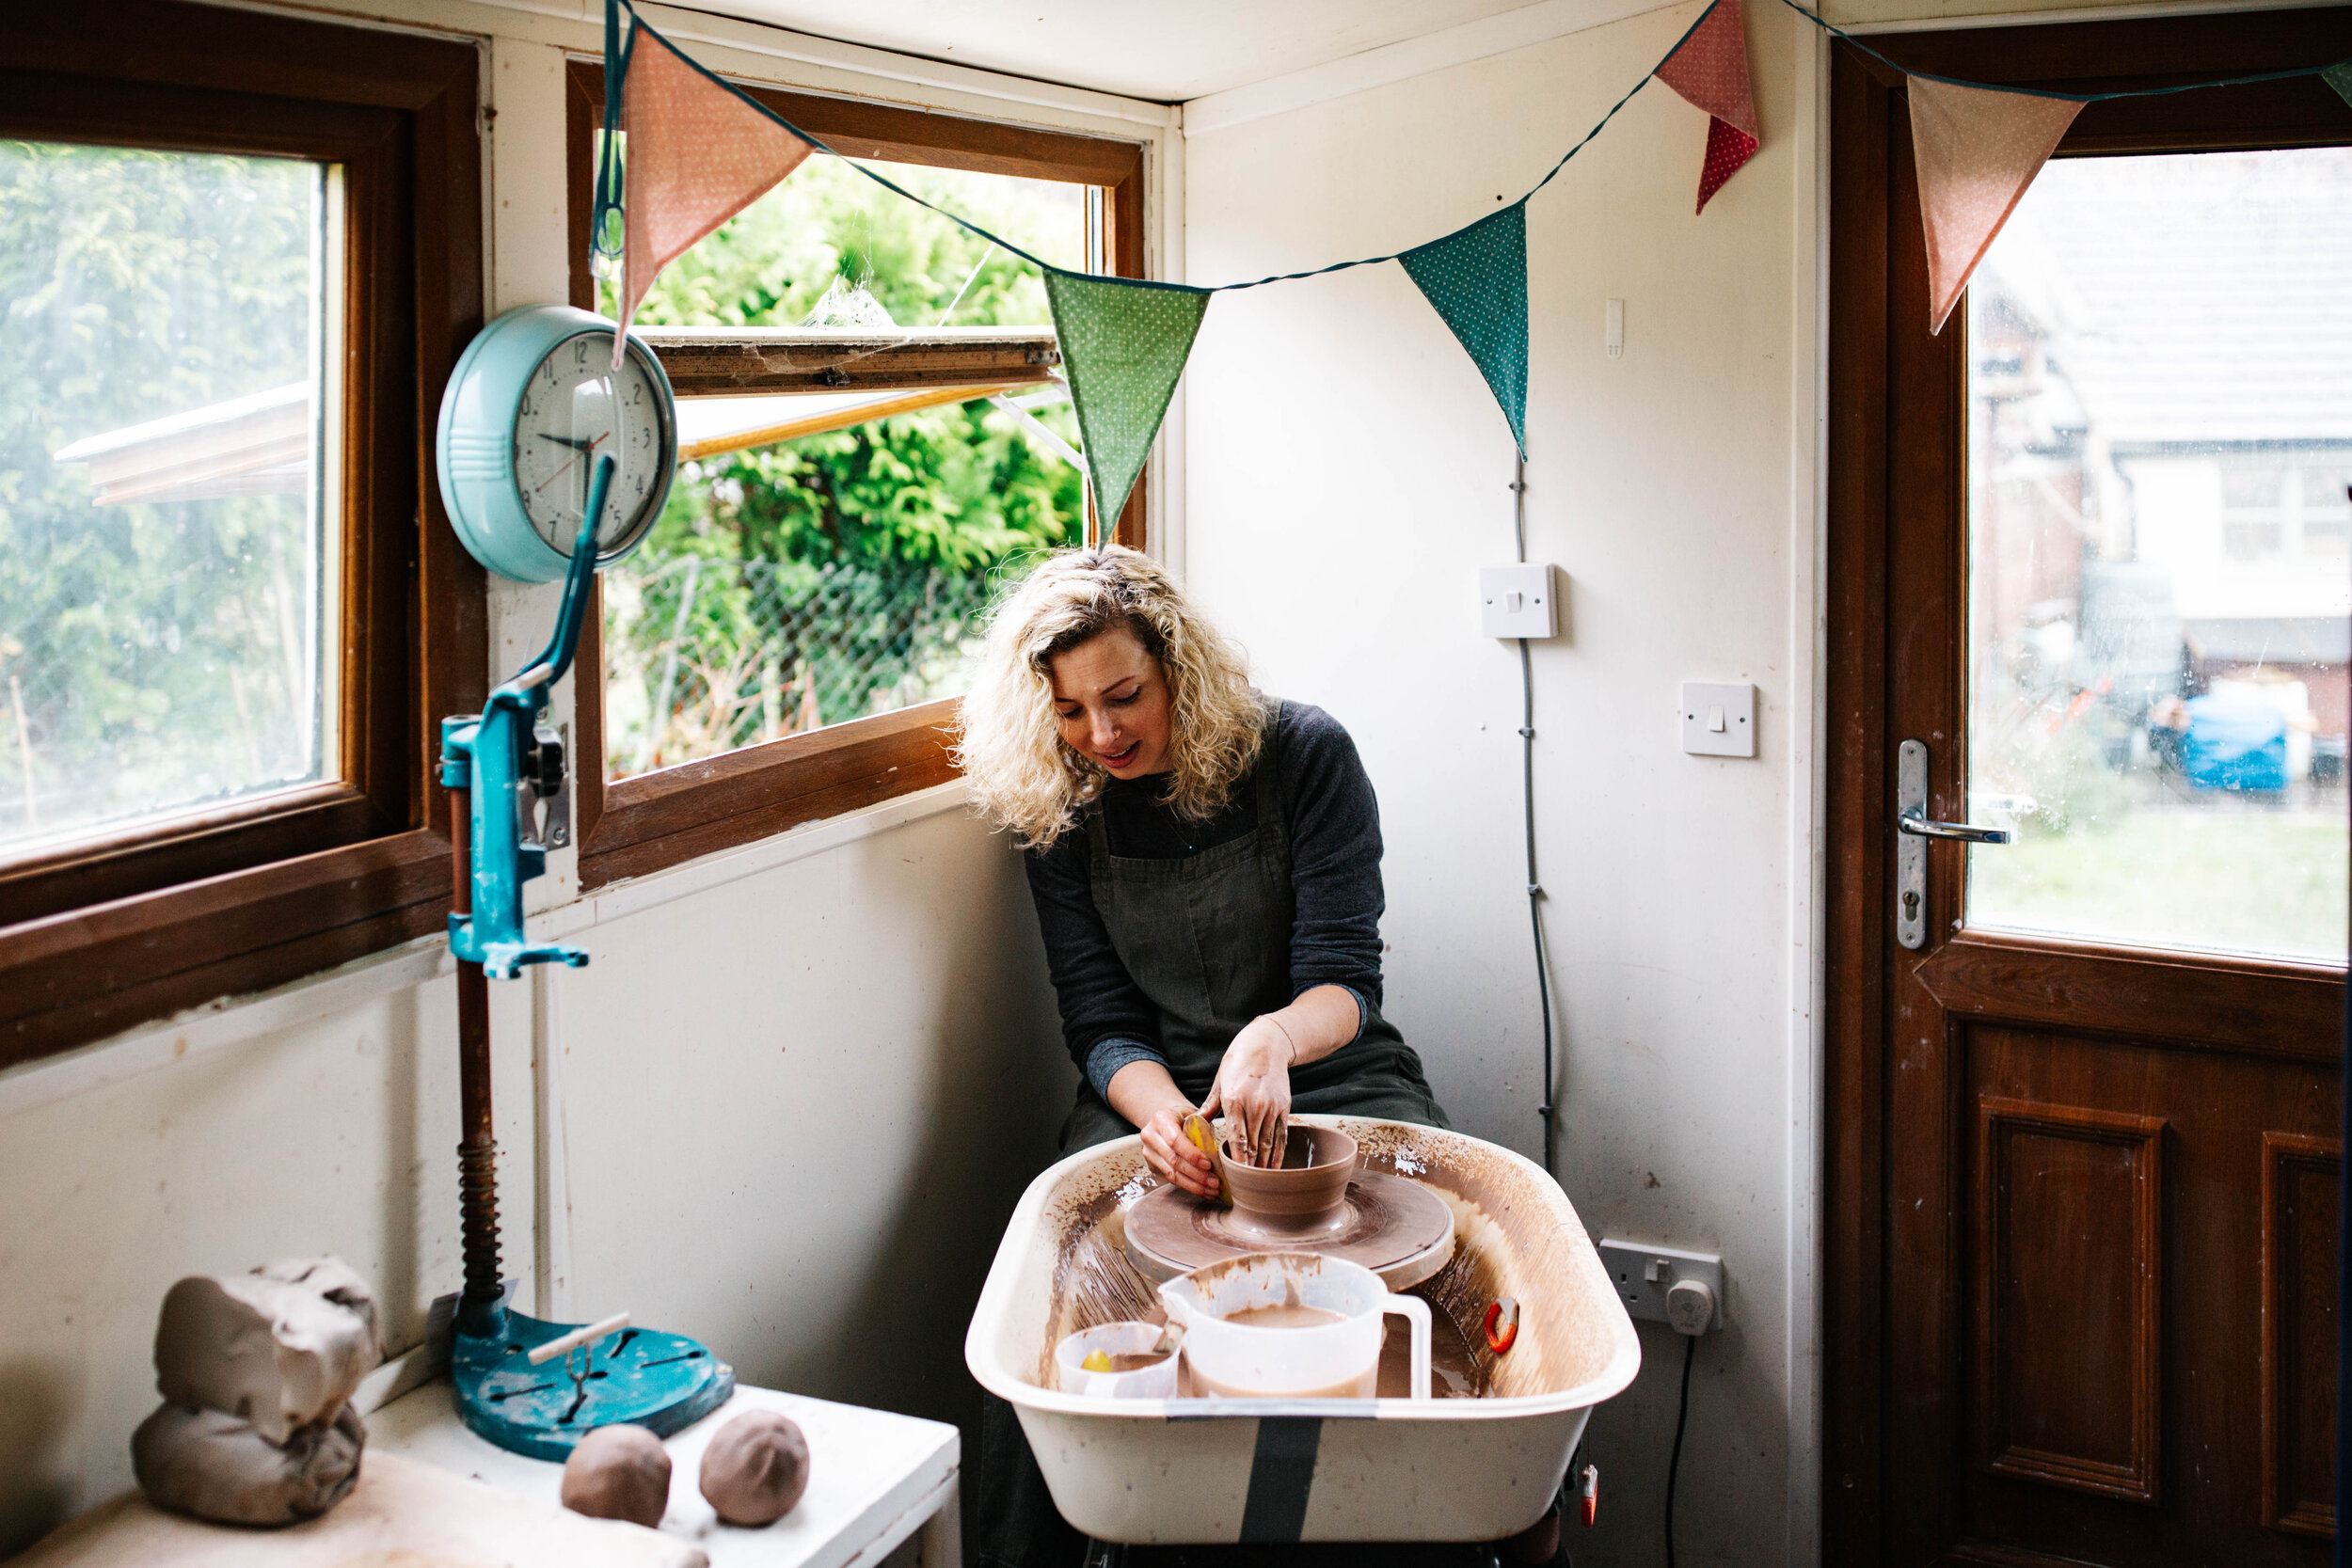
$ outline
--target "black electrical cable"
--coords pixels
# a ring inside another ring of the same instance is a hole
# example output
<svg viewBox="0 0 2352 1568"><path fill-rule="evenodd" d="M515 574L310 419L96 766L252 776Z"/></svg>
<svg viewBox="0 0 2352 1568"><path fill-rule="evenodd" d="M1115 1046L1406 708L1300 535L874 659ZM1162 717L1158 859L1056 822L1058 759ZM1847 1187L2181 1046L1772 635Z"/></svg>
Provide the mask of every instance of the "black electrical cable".
<svg viewBox="0 0 2352 1568"><path fill-rule="evenodd" d="M1674 1515L1679 1457L1686 1427L1691 1376L1698 1336L1692 1335L1686 1338L1686 1354L1682 1370L1677 1426L1672 1447L1664 1506L1664 1532L1666 1568L1674 1568L1675 1559L1674 1531Z"/></svg>
<svg viewBox="0 0 2352 1568"><path fill-rule="evenodd" d="M1537 872L1533 746L1535 735L1531 655L1526 638L1518 639L1522 672L1523 721L1518 732L1523 741L1523 794L1527 871L1526 881L1538 985L1542 1039L1542 1090L1539 1111L1543 1132L1543 1167L1555 1178L1554 1042L1541 904L1542 890ZM1515 524L1518 562L1526 564L1526 498L1525 457L1518 457L1512 489L1515 496Z"/></svg>

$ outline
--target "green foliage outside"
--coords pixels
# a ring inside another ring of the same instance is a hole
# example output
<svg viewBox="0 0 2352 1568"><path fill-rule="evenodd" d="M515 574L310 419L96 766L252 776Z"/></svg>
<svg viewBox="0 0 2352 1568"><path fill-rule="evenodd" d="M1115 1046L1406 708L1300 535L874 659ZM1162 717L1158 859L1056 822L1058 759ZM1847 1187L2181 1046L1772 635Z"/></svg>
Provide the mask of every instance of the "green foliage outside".
<svg viewBox="0 0 2352 1568"><path fill-rule="evenodd" d="M1002 407L976 403L922 411L685 467L660 520L639 555L606 573L609 769L624 775L958 690L977 615L1003 572L1082 534L1081 478ZM1044 325L1050 318L1038 269L872 182L842 161L820 155L664 271L635 318L645 325L894 325L902 327ZM880 166L897 182L1060 264L1082 265L1084 220L1078 187L901 166ZM1039 417L1074 446L1075 422L1065 404Z"/></svg>
<svg viewBox="0 0 2352 1568"><path fill-rule="evenodd" d="M2340 809L2302 809L2226 800L2198 800L2169 807L2151 805L2114 815L2099 827L2061 832L2025 832L2013 845L1969 849L1969 922L1977 926L2026 929L2147 946L2237 950L2341 963L2345 958L2348 911L2346 833Z"/></svg>
<svg viewBox="0 0 2352 1568"><path fill-rule="evenodd" d="M320 168L299 162L0 141L0 843L312 777L318 766L312 525L305 494L266 495L96 506L86 466L52 458L75 441L310 379L312 247L319 227Z"/></svg>

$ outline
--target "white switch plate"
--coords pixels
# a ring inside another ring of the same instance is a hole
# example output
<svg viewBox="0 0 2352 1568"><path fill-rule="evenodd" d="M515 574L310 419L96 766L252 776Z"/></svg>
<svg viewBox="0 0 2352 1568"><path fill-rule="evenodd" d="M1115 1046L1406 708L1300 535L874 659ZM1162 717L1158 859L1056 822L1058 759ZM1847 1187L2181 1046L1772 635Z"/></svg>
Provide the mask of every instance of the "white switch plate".
<svg viewBox="0 0 2352 1568"><path fill-rule="evenodd" d="M1609 1279L1631 1318L1667 1323L1666 1299L1671 1285L1681 1280L1695 1280L1707 1284L1714 1295L1715 1312L1709 1329L1721 1329L1725 1322L1725 1294L1721 1256L1605 1238L1597 1245Z"/></svg>
<svg viewBox="0 0 2352 1568"><path fill-rule="evenodd" d="M1481 568L1480 577L1482 635L1503 639L1547 639L1557 635L1557 621L1552 569L1549 564L1537 563Z"/></svg>
<svg viewBox="0 0 2352 1568"><path fill-rule="evenodd" d="M1756 756L1755 689L1754 685L1686 682L1681 685L1678 717L1682 751L1690 754L1749 757Z"/></svg>

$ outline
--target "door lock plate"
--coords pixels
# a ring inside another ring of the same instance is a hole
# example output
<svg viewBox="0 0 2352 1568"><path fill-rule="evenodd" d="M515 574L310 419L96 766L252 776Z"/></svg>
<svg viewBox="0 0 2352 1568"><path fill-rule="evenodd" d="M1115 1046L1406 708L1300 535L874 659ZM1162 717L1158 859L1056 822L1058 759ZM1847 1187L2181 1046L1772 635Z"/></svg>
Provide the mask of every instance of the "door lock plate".
<svg viewBox="0 0 2352 1568"><path fill-rule="evenodd" d="M1896 832L1896 936L1901 947L1916 951L1926 945L1928 839L1912 833ZM1923 742L1907 738L1899 746L1896 814L1898 822L1906 816L1925 817L1927 803L1928 751Z"/></svg>

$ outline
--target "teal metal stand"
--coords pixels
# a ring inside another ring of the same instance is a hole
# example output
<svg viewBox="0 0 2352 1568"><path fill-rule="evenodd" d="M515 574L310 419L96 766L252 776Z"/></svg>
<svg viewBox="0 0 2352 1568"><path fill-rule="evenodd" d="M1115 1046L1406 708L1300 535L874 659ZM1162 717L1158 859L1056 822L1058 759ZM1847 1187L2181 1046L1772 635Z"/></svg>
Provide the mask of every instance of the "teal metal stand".
<svg viewBox="0 0 2352 1568"><path fill-rule="evenodd" d="M457 1412L468 1427L497 1446L532 1457L562 1462L583 1434L602 1425L637 1424L667 1436L722 1406L735 1390L733 1369L684 1336L628 1327L533 1367L528 1353L581 1326L530 1318L507 1307L501 1280L491 1105L487 978L512 979L534 962L585 966L589 956L577 946L531 943L525 930L521 884L545 873L545 846L536 840L536 804L561 787L564 760L558 737L536 727L550 689L571 664L595 568L595 524L603 508L616 465L605 456L594 472L553 639L545 654L492 693L483 712L442 721L441 782L451 793L453 862L452 950L457 958L462 1139L459 1147L464 1286L456 1314L452 1370Z"/></svg>

